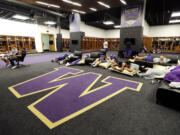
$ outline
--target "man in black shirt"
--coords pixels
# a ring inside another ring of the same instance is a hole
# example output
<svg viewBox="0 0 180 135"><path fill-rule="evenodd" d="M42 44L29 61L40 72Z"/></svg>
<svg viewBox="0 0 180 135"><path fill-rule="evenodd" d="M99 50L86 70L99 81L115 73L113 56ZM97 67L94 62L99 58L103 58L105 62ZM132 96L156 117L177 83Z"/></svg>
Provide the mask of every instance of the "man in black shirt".
<svg viewBox="0 0 180 135"><path fill-rule="evenodd" d="M14 61L16 61L19 65L19 61L24 61L25 55L26 57L26 51L24 47L23 50L18 53L18 54L14 56L9 58L10 64L11 62L12 69L16 68L17 66L16 67Z"/></svg>

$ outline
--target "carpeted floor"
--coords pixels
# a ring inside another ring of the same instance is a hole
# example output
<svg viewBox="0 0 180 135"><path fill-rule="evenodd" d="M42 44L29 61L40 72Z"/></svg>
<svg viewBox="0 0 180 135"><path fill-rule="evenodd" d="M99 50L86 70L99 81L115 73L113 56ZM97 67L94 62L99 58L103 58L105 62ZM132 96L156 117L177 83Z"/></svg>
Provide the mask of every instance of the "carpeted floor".
<svg viewBox="0 0 180 135"><path fill-rule="evenodd" d="M22 68L13 70L7 69L1 69L0 74L0 134L3 135L68 135L179 135L180 133L179 124L180 126L180 112L163 106L157 105L155 97L156 95L156 85L152 85L150 80L145 80L140 78L134 77L130 77L122 75L106 70L99 68L92 68L88 66L76 66L72 68L84 70L86 72L92 72L102 74L102 79L108 76L118 77L130 80L138 81L143 82L143 86L140 92L125 91L117 95L111 99L80 115L51 130L38 119L32 112L28 110L27 106L28 106L40 98L48 93L48 91L25 97L19 99L14 96L8 89L8 87L40 75L41 75L54 70L53 69L60 66L56 64L49 62L40 62L42 63L29 64ZM98 81L95 87L101 86L103 84Z"/></svg>
<svg viewBox="0 0 180 135"><path fill-rule="evenodd" d="M50 53L45 53L31 54L27 54L26 58L25 58L24 62L20 62L25 65L34 64L38 63L51 61L51 60L56 58L65 54L70 54L70 52L62 52L64 53L60 52L62 53L56 52L48 52ZM1 59L0 62L0 69L5 68L5 64ZM113 55L117 55L117 52L115 51L109 51L108 54L109 56L113 54ZM84 55L86 54L88 53L84 53Z"/></svg>

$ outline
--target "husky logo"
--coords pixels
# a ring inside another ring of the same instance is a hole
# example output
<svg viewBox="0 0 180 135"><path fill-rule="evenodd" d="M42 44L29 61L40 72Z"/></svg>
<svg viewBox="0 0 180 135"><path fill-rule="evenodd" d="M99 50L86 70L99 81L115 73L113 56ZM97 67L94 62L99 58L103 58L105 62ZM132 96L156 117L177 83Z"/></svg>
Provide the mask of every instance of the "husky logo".
<svg viewBox="0 0 180 135"><path fill-rule="evenodd" d="M111 98L116 95L126 90L140 91L141 87L142 87L142 83L130 81L131 80L126 80L109 76L100 81L105 84L97 88L92 89L96 82L99 81L102 75L95 73L90 72L81 74L83 71L66 67L62 67L54 71L38 77L32 79L16 85L8 88L17 98L20 98L48 90L52 90L48 94L37 101L28 106L28 109L34 113L37 117L51 129L79 115L100 104ZM68 75L73 75L70 77L65 77Z"/></svg>

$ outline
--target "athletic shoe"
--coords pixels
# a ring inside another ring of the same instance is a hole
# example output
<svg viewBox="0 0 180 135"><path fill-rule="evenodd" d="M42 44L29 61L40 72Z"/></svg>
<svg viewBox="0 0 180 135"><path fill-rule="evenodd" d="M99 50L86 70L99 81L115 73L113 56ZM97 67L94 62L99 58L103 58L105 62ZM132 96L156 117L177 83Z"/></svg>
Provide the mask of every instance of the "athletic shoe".
<svg viewBox="0 0 180 135"><path fill-rule="evenodd" d="M66 66L70 66L72 64L68 63L67 62Z"/></svg>
<svg viewBox="0 0 180 135"><path fill-rule="evenodd" d="M96 67L97 65L93 63L91 65L92 67Z"/></svg>
<svg viewBox="0 0 180 135"><path fill-rule="evenodd" d="M18 67L17 66L14 66L10 69L14 69Z"/></svg>
<svg viewBox="0 0 180 135"><path fill-rule="evenodd" d="M141 73L137 73L137 76L141 77L139 78L143 77Z"/></svg>
<svg viewBox="0 0 180 135"><path fill-rule="evenodd" d="M11 64L8 64L7 67L10 68L11 66Z"/></svg>
<svg viewBox="0 0 180 135"><path fill-rule="evenodd" d="M59 65L63 64L63 61L61 61L60 60Z"/></svg>

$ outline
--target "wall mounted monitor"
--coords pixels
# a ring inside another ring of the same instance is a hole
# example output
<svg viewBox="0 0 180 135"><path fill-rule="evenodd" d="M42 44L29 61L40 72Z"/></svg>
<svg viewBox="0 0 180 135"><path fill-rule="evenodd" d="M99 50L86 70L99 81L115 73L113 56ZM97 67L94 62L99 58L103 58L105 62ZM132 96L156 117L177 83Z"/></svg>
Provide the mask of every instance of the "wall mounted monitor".
<svg viewBox="0 0 180 135"><path fill-rule="evenodd" d="M71 42L73 45L77 45L78 44L78 40L71 40Z"/></svg>
<svg viewBox="0 0 180 135"><path fill-rule="evenodd" d="M135 45L135 43L136 39L134 38L125 38L124 40L124 44L127 45Z"/></svg>

